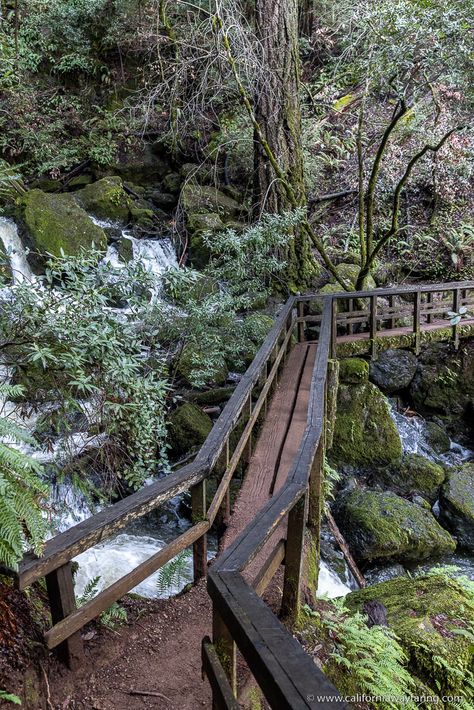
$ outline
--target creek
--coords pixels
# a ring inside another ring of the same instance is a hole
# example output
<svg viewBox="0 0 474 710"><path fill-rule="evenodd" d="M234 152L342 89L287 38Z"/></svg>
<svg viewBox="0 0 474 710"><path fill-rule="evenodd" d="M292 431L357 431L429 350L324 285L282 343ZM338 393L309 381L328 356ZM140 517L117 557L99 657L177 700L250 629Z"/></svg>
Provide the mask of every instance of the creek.
<svg viewBox="0 0 474 710"><path fill-rule="evenodd" d="M191 525L185 497L180 496L112 538L88 550L77 557L76 594L81 597L89 581L99 577L98 589L105 588L155 553ZM51 495L48 507L52 535L62 532L98 512L100 506L95 506L67 480L57 482L53 470L65 455L77 455L100 444L100 436L92 436L86 431L75 431L65 436L57 436L44 447L35 449L24 444L23 450L33 456L44 465L46 473L50 472ZM127 247L132 259L154 274L157 285L152 297L159 300L160 278L166 269L177 266L177 261L171 240L138 238L130 232L111 222L93 220L107 231L112 241L103 260L114 269L121 268L123 264L119 257L121 245ZM474 452L454 442L446 455L439 456L429 447L422 418L404 416L392 406L392 412L406 453L417 453L447 465L455 465L460 462L474 459ZM13 277L13 285L2 290L14 297L14 286L25 280L34 280L16 225L10 219L0 218L0 238L9 259ZM330 597L342 596L357 587L339 552L323 557L321 562L318 594ZM173 595L181 590L192 578L192 559L190 551L185 554L179 577L164 590L158 585L160 573L156 573L136 587L135 592L150 598ZM0 414L14 418L34 433L36 423L44 408L26 416L27 407L5 401L0 403ZM421 567L425 570L436 563L457 564L469 577L474 578L474 558L466 554L457 554L452 557ZM368 579L371 584L392 576L391 567L387 564L369 572ZM209 557L215 555L216 541L211 536ZM9 373L3 368L3 379L8 380ZM326 549L330 549L332 542L326 539ZM52 407L55 403L46 403L43 407Z"/></svg>

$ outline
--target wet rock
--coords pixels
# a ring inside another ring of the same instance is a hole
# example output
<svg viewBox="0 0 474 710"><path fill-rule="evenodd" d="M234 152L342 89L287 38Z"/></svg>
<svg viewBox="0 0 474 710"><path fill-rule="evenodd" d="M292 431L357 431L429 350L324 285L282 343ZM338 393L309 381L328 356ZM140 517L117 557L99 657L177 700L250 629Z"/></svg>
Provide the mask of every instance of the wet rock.
<svg viewBox="0 0 474 710"><path fill-rule="evenodd" d="M195 380L194 373L205 368L207 375L205 384L223 385L227 382L228 368L225 362L214 362L212 366L209 365L209 361L208 352L201 349L197 343L188 343L183 349L176 364L176 374L184 380L186 384L194 386Z"/></svg>
<svg viewBox="0 0 474 710"><path fill-rule="evenodd" d="M353 466L367 469L378 465L389 464L400 459L402 455L402 444L394 421L391 416L387 399L376 386L369 382L363 382L359 384L340 384L338 394L337 411L332 448L330 452L330 460L337 466Z"/></svg>
<svg viewBox="0 0 474 710"><path fill-rule="evenodd" d="M386 607L388 626L397 636L409 660L408 665L418 684L418 676L430 687L437 688L438 695L456 695L464 698L468 708L471 697L471 691L466 682L472 671L474 660L474 646L468 630L474 617L474 604L472 598L457 581L438 574L433 574L413 579L405 576L368 587L349 594L346 598L346 606L353 612L362 612L365 604L376 601Z"/></svg>
<svg viewBox="0 0 474 710"><path fill-rule="evenodd" d="M460 546L474 551L474 463L467 463L457 468L449 469L446 484L442 487L439 503L441 523L453 533L457 539Z"/></svg>
<svg viewBox="0 0 474 710"><path fill-rule="evenodd" d="M405 454L400 462L379 469L371 477L372 482L382 483L386 487L393 491L406 495L413 494L418 494L432 503L437 499L440 488L446 477L446 473L443 467L419 454Z"/></svg>
<svg viewBox="0 0 474 710"><path fill-rule="evenodd" d="M439 525L431 512L390 492L379 492L359 489L339 496L334 507L335 518L355 557L360 560L369 561L385 558L402 562L407 561L416 561L453 552L457 545L450 534Z"/></svg>
<svg viewBox="0 0 474 710"><path fill-rule="evenodd" d="M369 377L369 366L366 361L358 358L348 358L340 361L339 374L339 381L346 384L359 384L362 382L367 382Z"/></svg>
<svg viewBox="0 0 474 710"><path fill-rule="evenodd" d="M433 343L421 353L418 359L418 368L409 390L410 395L417 410L429 413L438 413L444 416L453 417L461 417L474 407L474 342L468 342L463 344L457 353L450 344L440 343Z"/></svg>
<svg viewBox="0 0 474 710"><path fill-rule="evenodd" d="M377 360L372 360L370 364L370 377L371 381L388 394L392 394L401 390L408 388L415 375L417 367L417 358L412 352L405 350L389 349L379 354Z"/></svg>
<svg viewBox="0 0 474 710"><path fill-rule="evenodd" d="M448 452L450 450L451 442L448 434L442 426L433 421L427 421L425 424L424 431L426 439L428 443L435 453L440 454Z"/></svg>
<svg viewBox="0 0 474 710"><path fill-rule="evenodd" d="M130 217L130 210L133 205L133 201L125 191L120 177L115 176L104 178L87 186L73 195L82 207L89 213L100 219L123 222L128 222Z"/></svg>
<svg viewBox="0 0 474 710"><path fill-rule="evenodd" d="M84 250L89 251L94 243L95 248L105 252L107 245L107 240L104 230L94 224L85 210L77 204L73 193L55 194L46 193L35 189L28 192L23 196L20 203L24 222L34 250L45 257L49 254L60 256L62 251L68 255L78 255Z"/></svg>
<svg viewBox="0 0 474 710"><path fill-rule="evenodd" d="M176 409L169 418L169 434L170 454L175 458L179 458L191 451L200 447L204 442L212 428L212 422L211 418L195 405L190 403L186 403Z"/></svg>
<svg viewBox="0 0 474 710"><path fill-rule="evenodd" d="M184 210L188 215L193 214L202 214L208 212L213 213L230 218L237 218L242 211L242 206L236 201L215 188L211 187L193 184L189 182L184 187L181 194L181 198Z"/></svg>

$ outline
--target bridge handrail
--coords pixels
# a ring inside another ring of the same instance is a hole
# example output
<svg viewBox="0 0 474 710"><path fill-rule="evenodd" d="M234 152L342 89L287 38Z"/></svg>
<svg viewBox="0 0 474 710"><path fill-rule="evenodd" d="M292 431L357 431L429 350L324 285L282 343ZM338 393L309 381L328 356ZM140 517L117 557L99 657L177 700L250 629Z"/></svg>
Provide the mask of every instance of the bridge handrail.
<svg viewBox="0 0 474 710"><path fill-rule="evenodd" d="M338 328L351 335L355 326L369 325L367 341L374 355L379 324L405 316L407 306L394 306L395 298L415 294L412 305L414 347L420 346L420 317L425 314L429 324L434 314L446 311L446 302L433 302L432 293L452 291L452 300L447 305L455 312L468 301L467 292L474 289L474 281L334 293L329 295L314 294L290 297L284 305L266 339L226 405L194 461L48 541L43 557L26 554L15 576L19 589L24 589L42 576L46 577L54 626L44 635L49 648L58 647L71 667L81 654L80 628L187 547L194 545L194 580L206 575L207 559L206 534L217 519L224 520L230 509L230 482L242 458L251 445L252 435L288 354L295 326L300 340L305 340L305 326L316 323L319 329L318 346L313 372L306 430L286 483L258 516L210 569L209 589L215 608L215 638L232 651L236 642L269 701L273 698L278 707L306 707L303 697L309 686L335 691L269 609L265 607L243 575L243 570L267 542L282 520L288 518L288 532L284 541L280 540L270 555L254 585L262 593L284 557L285 575L282 609L291 615L298 606L304 530L309 513L309 522L317 531L321 516L321 492L325 445L325 415L327 403L327 374L329 361L335 357ZM192 491L193 526L154 555L80 608L76 609L70 560L184 491ZM211 504L206 506L205 482L222 463L224 472ZM215 680L223 677L208 644L203 647L207 667L212 668ZM314 316L309 311L310 302L317 299L323 303L323 314ZM280 663L278 648L298 659L298 663ZM460 328L456 324L451 329L454 342L458 344ZM378 298L388 298L390 306L378 310ZM340 311L340 301L348 304L348 310ZM239 439L231 453L231 437ZM363 300L362 304L354 311L354 302ZM424 307L422 301L424 293L428 300ZM443 322L435 328L447 327Z"/></svg>

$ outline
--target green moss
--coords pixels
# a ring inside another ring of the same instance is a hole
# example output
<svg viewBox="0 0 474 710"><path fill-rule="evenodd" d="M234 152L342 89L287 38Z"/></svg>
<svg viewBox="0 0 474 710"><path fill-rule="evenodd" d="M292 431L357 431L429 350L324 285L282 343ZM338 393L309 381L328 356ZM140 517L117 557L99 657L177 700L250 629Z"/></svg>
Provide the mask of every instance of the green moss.
<svg viewBox="0 0 474 710"><path fill-rule="evenodd" d="M235 388L231 386L229 387L219 387L207 390L208 391L193 393L191 396L192 400L198 404L207 406L220 404L228 400L233 393Z"/></svg>
<svg viewBox="0 0 474 710"><path fill-rule="evenodd" d="M340 363L339 376L340 381L346 384L358 384L362 382L367 382L369 377L369 365L367 361L357 358L350 358L342 360Z"/></svg>
<svg viewBox="0 0 474 710"><path fill-rule="evenodd" d="M144 208L131 206L130 210L130 214L131 218L135 224L144 229L152 229L154 226L154 214L152 210Z"/></svg>
<svg viewBox="0 0 474 710"><path fill-rule="evenodd" d="M473 681L472 672L474 665L474 645L467 629L474 619L474 604L460 584L441 575L434 574L415 579L401 577L349 594L346 598L346 605L353 611L362 611L364 604L370 601L378 601L386 607L389 626L396 634L409 659L409 669L431 687L437 688L439 695L458 695L472 700L466 681L470 677Z"/></svg>
<svg viewBox="0 0 474 710"><path fill-rule="evenodd" d="M114 177L106 177L85 187L73 195L78 202L88 213L92 214L101 219L124 222L128 222L130 215L130 210L133 205L131 198L125 192L122 181L120 177L112 176Z"/></svg>
<svg viewBox="0 0 474 710"><path fill-rule="evenodd" d="M60 256L62 251L69 255L79 255L83 249L89 250L94 242L96 249L105 251L107 244L106 235L100 227L94 224L88 215L76 202L72 194L53 194L45 193L39 190L30 190L22 199L20 205L23 211L23 218L35 250L43 255L50 254Z"/></svg>
<svg viewBox="0 0 474 710"><path fill-rule="evenodd" d="M446 473L443 467L433 462L421 455L412 453L404 456L400 464L386 467L378 471L376 478L381 480L393 490L406 494L415 492L426 498L433 503L437 499L439 490L446 477Z"/></svg>
<svg viewBox="0 0 474 710"><path fill-rule="evenodd" d="M344 494L336 501L335 512L338 523L354 554L360 560L372 560L382 558L388 558L400 561L416 561L435 556L452 553L456 546L455 540L438 523L430 511L402 498L391 492L379 492L359 489Z"/></svg>
<svg viewBox="0 0 474 710"><path fill-rule="evenodd" d="M368 467L378 464L391 463L402 458L402 445L396 426L390 414L388 402L385 396L370 381L362 384L352 385L340 384L338 394L337 413L330 459L335 465L349 465L361 467Z"/></svg>
<svg viewBox="0 0 474 710"><path fill-rule="evenodd" d="M436 453L444 453L449 451L451 443L447 432L438 424L434 422L425 422L425 434L430 445Z"/></svg>
<svg viewBox="0 0 474 710"><path fill-rule="evenodd" d="M377 350L384 350L392 348L402 348L407 349L415 347L415 336L409 333L401 335L385 337L377 337L375 340ZM350 357L370 353L372 342L368 337L366 340L361 340L345 343L339 343L337 346L337 354L339 358ZM433 331L422 331L420 340L421 344L428 344L436 342L447 342L452 340L452 328L448 327ZM460 325L458 331L460 338L469 338L474 336L474 325Z"/></svg>
<svg viewBox="0 0 474 710"><path fill-rule="evenodd" d="M447 480L441 491L440 502L440 512L442 523L455 534L461 547L474 551L474 463L468 463L449 470Z"/></svg>
<svg viewBox="0 0 474 710"><path fill-rule="evenodd" d="M336 270L339 276L354 287L355 287L358 277L360 270L360 266L356 264L350 263L341 263L336 266ZM366 278L364 282L364 290L370 290L376 288L376 284L373 278L369 274Z"/></svg>
<svg viewBox="0 0 474 710"><path fill-rule="evenodd" d="M200 408L195 405L190 403L186 403L175 410L171 415L169 419L169 436L170 452L173 457L178 458L195 449L199 448L204 442L212 428L212 420Z"/></svg>
<svg viewBox="0 0 474 710"><path fill-rule="evenodd" d="M183 188L181 195L182 204L186 214L197 213L201 214L210 212L229 218L237 217L243 209L239 203L215 188L195 184L188 182Z"/></svg>
<svg viewBox="0 0 474 710"><path fill-rule="evenodd" d="M176 366L176 372L178 376L184 379L187 384L193 386L193 373L195 370L202 369L208 361L208 354L202 351L197 344L188 344L183 348ZM216 363L212 371L209 371L208 380L207 384L221 385L225 384L228 374L228 369L225 363Z"/></svg>

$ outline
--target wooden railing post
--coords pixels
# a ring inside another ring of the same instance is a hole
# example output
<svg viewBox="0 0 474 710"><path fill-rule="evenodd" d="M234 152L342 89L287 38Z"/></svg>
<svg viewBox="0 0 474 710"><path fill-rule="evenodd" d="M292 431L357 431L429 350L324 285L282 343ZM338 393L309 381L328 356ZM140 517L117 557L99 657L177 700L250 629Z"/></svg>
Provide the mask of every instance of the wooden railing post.
<svg viewBox="0 0 474 710"><path fill-rule="evenodd" d="M452 309L455 314L459 313L460 307L460 289L456 288L457 289L453 289L453 305ZM457 351L459 347L459 329L458 325L453 325L453 336L454 346Z"/></svg>
<svg viewBox="0 0 474 710"><path fill-rule="evenodd" d="M429 291L427 294L427 301L428 311L429 311L427 315L427 323L430 324L433 322L433 314L432 310L433 304L433 292Z"/></svg>
<svg viewBox="0 0 474 710"><path fill-rule="evenodd" d="M193 560L194 582L196 583L198 580L207 576L207 534L203 534L193 545ZM192 515L192 522L195 524L204 520L206 513L206 478L191 489Z"/></svg>
<svg viewBox="0 0 474 710"><path fill-rule="evenodd" d="M224 669L233 693L236 698L237 695L237 674L236 651L236 645L230 633L221 616L217 610L215 604L213 604L213 644L218 655L221 664ZM213 710L218 710L218 706L213 698Z"/></svg>
<svg viewBox="0 0 474 710"><path fill-rule="evenodd" d="M377 345L376 341L377 327L377 296L373 294L370 298L370 331L371 353L371 357L375 359L377 352Z"/></svg>
<svg viewBox="0 0 474 710"><path fill-rule="evenodd" d="M416 291L414 298L413 326L414 340L414 345L415 353L418 355L420 351L421 337L421 325L420 321L421 301L421 291Z"/></svg>
<svg viewBox="0 0 474 710"><path fill-rule="evenodd" d="M68 616L77 609L74 587L72 568L72 563L70 562L49 573L46 577L46 582L53 625L57 624ZM83 644L80 630L57 646L56 650L60 658L71 670L75 670L79 667L83 660Z"/></svg>
<svg viewBox="0 0 474 710"><path fill-rule="evenodd" d="M225 495L216 517L216 526L219 534L227 527L230 516L231 508L230 487L230 483L226 491ZM227 439L225 447L225 468L224 475L228 468L230 460L230 448L229 439Z"/></svg>
<svg viewBox="0 0 474 710"><path fill-rule="evenodd" d="M331 357L331 358L336 360L337 356L337 321L338 303L337 299L333 298L331 300Z"/></svg>
<svg viewBox="0 0 474 710"><path fill-rule="evenodd" d="M283 617L295 620L298 616L300 609L300 591L303 561L304 537L307 519L308 494L304 494L292 509L288 516L287 537L285 555L285 567L281 611Z"/></svg>
<svg viewBox="0 0 474 710"><path fill-rule="evenodd" d="M388 296L389 307L391 311L391 316L389 319L389 326L391 330L395 329L396 325L396 321L393 314L394 304L395 306L395 300L393 295Z"/></svg>
<svg viewBox="0 0 474 710"><path fill-rule="evenodd" d="M349 300L348 298L348 308L349 314L353 314L352 313L354 309L354 299L350 298ZM348 335L352 335L354 331L352 322L348 322L347 327L347 333Z"/></svg>
<svg viewBox="0 0 474 710"><path fill-rule="evenodd" d="M303 343L305 340L305 324L303 320L304 316L304 302L299 301L297 306L299 323L298 324L298 342Z"/></svg>

